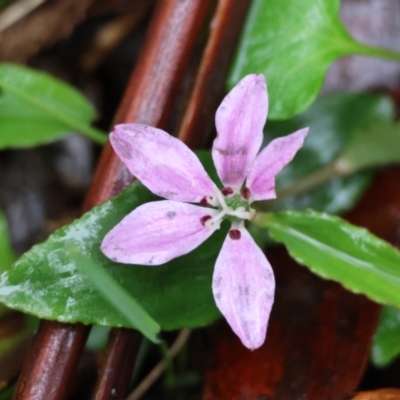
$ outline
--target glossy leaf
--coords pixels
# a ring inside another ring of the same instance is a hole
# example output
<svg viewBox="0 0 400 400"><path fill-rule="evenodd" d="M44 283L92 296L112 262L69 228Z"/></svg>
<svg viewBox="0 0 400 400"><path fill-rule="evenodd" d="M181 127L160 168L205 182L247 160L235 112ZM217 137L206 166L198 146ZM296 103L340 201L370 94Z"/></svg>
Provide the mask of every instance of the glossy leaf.
<svg viewBox="0 0 400 400"><path fill-rule="evenodd" d="M284 244L293 258L299 263L308 267L311 271L324 278L335 280L351 291L364 294L375 301L400 307L400 251L389 244L370 233L365 229L354 226L342 219L328 214L309 211L290 211L273 214L265 214L258 217L257 224L262 227L268 229L273 239Z"/></svg>
<svg viewBox="0 0 400 400"><path fill-rule="evenodd" d="M105 143L106 135L89 126L91 122L95 117L96 113L92 105L78 91L67 84L45 73L36 71L26 67L8 64L0 64L0 149L5 148L28 147L54 141L70 133L79 132L100 143Z"/></svg>
<svg viewBox="0 0 400 400"><path fill-rule="evenodd" d="M220 230L193 252L158 267L151 267L117 264L106 258L99 250L99 246L106 233L130 211L139 205L155 199L153 195L137 182L117 197L99 206L87 213L80 219L54 233L45 243L35 246L18 260L11 269L2 275L0 281L0 300L10 307L47 319L88 324L133 327L121 314L115 312L115 308L102 296L90 280L78 270L75 261L69 257L66 251L71 245L75 246L80 256L86 258L99 267L104 268L113 279L135 298L163 329L175 329L183 327L193 327L210 323L220 315L215 305L211 291L211 277L214 264L228 229Z"/></svg>
<svg viewBox="0 0 400 400"><path fill-rule="evenodd" d="M400 355L400 309L390 306L386 306L382 308L379 324L373 340L372 350L371 354L373 363L379 367L383 367L390 363L392 360Z"/></svg>
<svg viewBox="0 0 400 400"><path fill-rule="evenodd" d="M331 63L341 56L352 54L363 54L371 56L379 56L399 60L399 55L387 50L374 48L358 43L351 37L343 26L339 18L340 0L300 0L254 0L246 24L239 46L236 59L228 82L231 87L247 74L252 73L263 73L267 80L270 102L269 119L287 119L305 110L315 98L321 88L325 74Z"/></svg>
<svg viewBox="0 0 400 400"><path fill-rule="evenodd" d="M386 123L376 123L368 126L355 132L346 146L341 152L335 164L339 171L344 174L350 174L356 171L385 164L400 162L400 124L391 125Z"/></svg>
<svg viewBox="0 0 400 400"><path fill-rule="evenodd" d="M358 173L348 177L335 178L305 194L290 197L283 199L279 197L279 193L295 184L299 181L319 171L334 161L342 149L350 141L353 134L375 124L390 124L394 119L394 108L392 102L386 97L368 94L337 94L319 98L307 111L290 120L281 122L273 121L267 123L264 146L275 137L285 135L301 128L309 126L310 130L306 141L294 159L277 177L278 200L274 204L274 210L293 208L297 209L312 208L316 210L334 213L339 213L349 209L353 206L370 181L371 174L368 172Z"/></svg>
<svg viewBox="0 0 400 400"><path fill-rule="evenodd" d="M7 222L5 217L0 211L0 261L1 259L0 268L0 273L6 270L16 261L17 257L13 250L10 242Z"/></svg>

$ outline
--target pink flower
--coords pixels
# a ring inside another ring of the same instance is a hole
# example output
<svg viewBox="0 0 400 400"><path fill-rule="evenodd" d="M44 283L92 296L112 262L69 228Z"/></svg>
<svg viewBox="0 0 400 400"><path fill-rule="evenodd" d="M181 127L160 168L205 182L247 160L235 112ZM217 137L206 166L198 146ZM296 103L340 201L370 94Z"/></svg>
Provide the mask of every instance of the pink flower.
<svg viewBox="0 0 400 400"><path fill-rule="evenodd" d="M212 235L224 219L231 220L231 227L216 261L213 277L212 288L216 304L244 345L252 350L260 347L265 339L268 321L274 297L275 282L270 264L245 228L244 221L254 218L255 212L250 206L253 201L275 199L275 177L294 156L304 141L308 128L274 140L257 155L263 140L263 128L267 118L268 100L264 75L248 75L240 81L224 99L216 112L216 126L218 134L213 144L212 155L215 166L224 188L220 191L210 178L195 154L182 142L159 129L137 124L117 125L109 137L114 150L130 171L136 177L152 192L167 199L143 204L128 215L106 235L101 246L103 253L112 260L126 264L159 265L190 252ZM206 207L195 205L189 203L200 203Z"/></svg>

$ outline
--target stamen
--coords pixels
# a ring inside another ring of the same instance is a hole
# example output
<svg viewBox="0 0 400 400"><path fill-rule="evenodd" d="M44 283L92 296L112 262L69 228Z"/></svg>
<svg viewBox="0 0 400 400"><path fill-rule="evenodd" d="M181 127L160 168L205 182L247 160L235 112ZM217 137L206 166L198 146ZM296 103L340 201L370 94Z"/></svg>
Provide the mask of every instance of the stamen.
<svg viewBox="0 0 400 400"><path fill-rule="evenodd" d="M205 197L201 199L200 204L202 204L204 206L210 206L210 205L207 200L207 197Z"/></svg>
<svg viewBox="0 0 400 400"><path fill-rule="evenodd" d="M247 211L243 208L245 207L240 207L236 209L235 210L231 209L225 214L229 215L245 220L249 220L252 216L252 215L251 211Z"/></svg>
<svg viewBox="0 0 400 400"><path fill-rule="evenodd" d="M235 229L231 229L229 232L229 237L233 240L239 240L241 237L241 232L239 230Z"/></svg>
<svg viewBox="0 0 400 400"><path fill-rule="evenodd" d="M249 199L251 195L251 192L247 187L243 187L241 190L241 194L244 199L247 200Z"/></svg>
<svg viewBox="0 0 400 400"><path fill-rule="evenodd" d="M230 207L228 207L225 201L225 199L222 193L217 188L215 194L216 192L217 199L219 203L219 205L222 209L225 212L223 213L227 213L230 211Z"/></svg>
<svg viewBox="0 0 400 400"><path fill-rule="evenodd" d="M208 215L202 217L201 216L200 221L203 226L207 226L205 225L206 223L206 221L210 220L212 217Z"/></svg>
<svg viewBox="0 0 400 400"><path fill-rule="evenodd" d="M215 230L220 228L220 225L223 218L226 214L225 211L222 211L215 216L205 221L205 226L211 229Z"/></svg>
<svg viewBox="0 0 400 400"><path fill-rule="evenodd" d="M225 196L227 196L231 194L233 194L233 189L229 187L225 187L221 189L221 193Z"/></svg>

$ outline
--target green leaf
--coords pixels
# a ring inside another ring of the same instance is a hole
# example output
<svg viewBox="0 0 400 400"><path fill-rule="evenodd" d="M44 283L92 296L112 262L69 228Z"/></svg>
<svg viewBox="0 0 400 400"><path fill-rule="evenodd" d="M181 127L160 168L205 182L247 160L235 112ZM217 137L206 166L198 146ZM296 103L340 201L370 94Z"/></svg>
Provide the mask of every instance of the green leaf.
<svg viewBox="0 0 400 400"><path fill-rule="evenodd" d="M304 127L311 127L307 139L295 158L277 177L276 184L278 192L278 199L275 203L274 210L286 209L290 208L295 209L311 208L332 213L339 213L349 209L353 206L369 183L372 174L368 172L358 173L348 177L338 177L303 194L280 199L279 194L292 189L296 194L296 186L299 182L313 174L318 173L335 160L343 147L347 145L355 132L379 123L389 124L394 120L395 114L394 107L389 98L370 94L336 94L319 98L307 111L287 121L279 121L268 122L266 128L265 145L276 137L288 134Z"/></svg>
<svg viewBox="0 0 400 400"><path fill-rule="evenodd" d="M24 67L10 64L0 64L0 149L7 148L28 147L50 142L74 132L81 132L98 143L105 143L106 137L102 132L90 127L90 123L95 117L96 113L91 103L75 89L63 82L56 79L48 74Z"/></svg>
<svg viewBox="0 0 400 400"><path fill-rule="evenodd" d="M5 217L0 211L0 258L1 262L0 267L0 273L6 270L14 263L17 258L16 254L15 254L10 242L7 222Z"/></svg>
<svg viewBox="0 0 400 400"><path fill-rule="evenodd" d="M267 0L253 0L229 80L229 85L233 86L244 76L251 73L263 73L267 79L270 101L269 118L274 119L287 119L305 110L312 102L321 88L325 74L331 63L341 56L352 54L361 54L389 58L399 61L399 55L389 50L373 48L356 42L348 33L343 26L339 18L340 0Z"/></svg>
<svg viewBox="0 0 400 400"><path fill-rule="evenodd" d="M211 151L207 150L197 150L195 152L197 156L201 162L211 179L216 185L218 188L222 188L223 186L219 178L212 158Z"/></svg>
<svg viewBox="0 0 400 400"><path fill-rule="evenodd" d="M104 350L107 344L110 335L111 327L99 326L93 326L88 337L85 348L90 351L97 352Z"/></svg>
<svg viewBox="0 0 400 400"><path fill-rule="evenodd" d="M335 164L339 172L343 174L350 174L363 169L374 167L385 164L400 162L400 124L391 125L387 123L376 123L357 131L351 138L349 142L341 152Z"/></svg>
<svg viewBox="0 0 400 400"><path fill-rule="evenodd" d="M138 182L117 197L95 208L73 223L57 231L44 243L34 247L17 261L12 268L0 277L0 300L10 307L47 319L73 323L78 322L89 324L132 327L133 325L111 305L99 292L88 277L82 274L67 253L69 246L75 246L80 255L106 270L111 277L122 287L129 292L163 329L176 329L184 327L194 327L207 324L218 318L220 314L215 305L211 290L211 277L215 261L227 232L226 228L216 232L212 237L191 253L158 267L152 267L118 264L106 258L99 249L100 243L107 232L113 227L128 213L141 204L156 199L153 195Z"/></svg>
<svg viewBox="0 0 400 400"><path fill-rule="evenodd" d="M158 343L157 335L160 331L160 327L152 318L128 292L124 289L108 274L104 268L100 267L91 260L81 255L77 249L76 245L71 245L67 252L67 254L71 259L80 272L88 277L93 285L98 291L121 315L125 317L127 321L127 325L132 325L151 341Z"/></svg>
<svg viewBox="0 0 400 400"><path fill-rule="evenodd" d="M373 339L372 350L371 349L372 362L379 367L384 367L396 358L400 353L400 309L390 306L386 306L382 308L378 327Z"/></svg>
<svg viewBox="0 0 400 400"><path fill-rule="evenodd" d="M307 266L311 271L324 278L335 280L351 291L364 294L373 300L382 303L400 307L400 252L389 244L370 233L365 229L354 226L340 218L323 213L307 210L309 211L290 211L273 214L266 214L258 216L256 224L269 230L272 238L276 241L284 243L292 257L301 264Z"/></svg>

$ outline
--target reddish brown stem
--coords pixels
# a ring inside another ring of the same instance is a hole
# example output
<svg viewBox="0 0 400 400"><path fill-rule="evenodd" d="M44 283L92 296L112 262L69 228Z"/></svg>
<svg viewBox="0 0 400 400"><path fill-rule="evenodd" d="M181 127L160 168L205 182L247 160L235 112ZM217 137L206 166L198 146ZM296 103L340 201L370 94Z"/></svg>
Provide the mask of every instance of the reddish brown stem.
<svg viewBox="0 0 400 400"><path fill-rule="evenodd" d="M220 0L212 20L209 38L202 58L188 105L181 122L177 136L191 148L198 148L204 146L209 134L214 127L214 114L224 94L226 77L235 51L237 42L250 4L250 0Z"/></svg>
<svg viewBox="0 0 400 400"><path fill-rule="evenodd" d="M107 356L106 361L102 367L100 374L101 379L99 379L93 396L93 400L123 400L126 396L126 390L129 384L141 340L141 335L136 331L124 329L113 329L111 333L106 352Z"/></svg>
<svg viewBox="0 0 400 400"><path fill-rule="evenodd" d="M115 123L135 122L160 127L164 126L170 114L179 85L182 80L189 61L194 45L208 9L209 1L199 0L161 0L158 4L154 17L148 29L148 34L136 66L115 119ZM115 155L110 145L108 143L103 153L90 190L85 203L85 209L89 209L101 202L113 197L132 182L132 178L122 163Z"/></svg>
<svg viewBox="0 0 400 400"><path fill-rule="evenodd" d="M80 324L72 325L49 321L42 321L23 367L17 387L14 396L14 400L57 400L65 398L67 393L71 378L76 370L76 366L87 338L89 331L89 327Z"/></svg>

